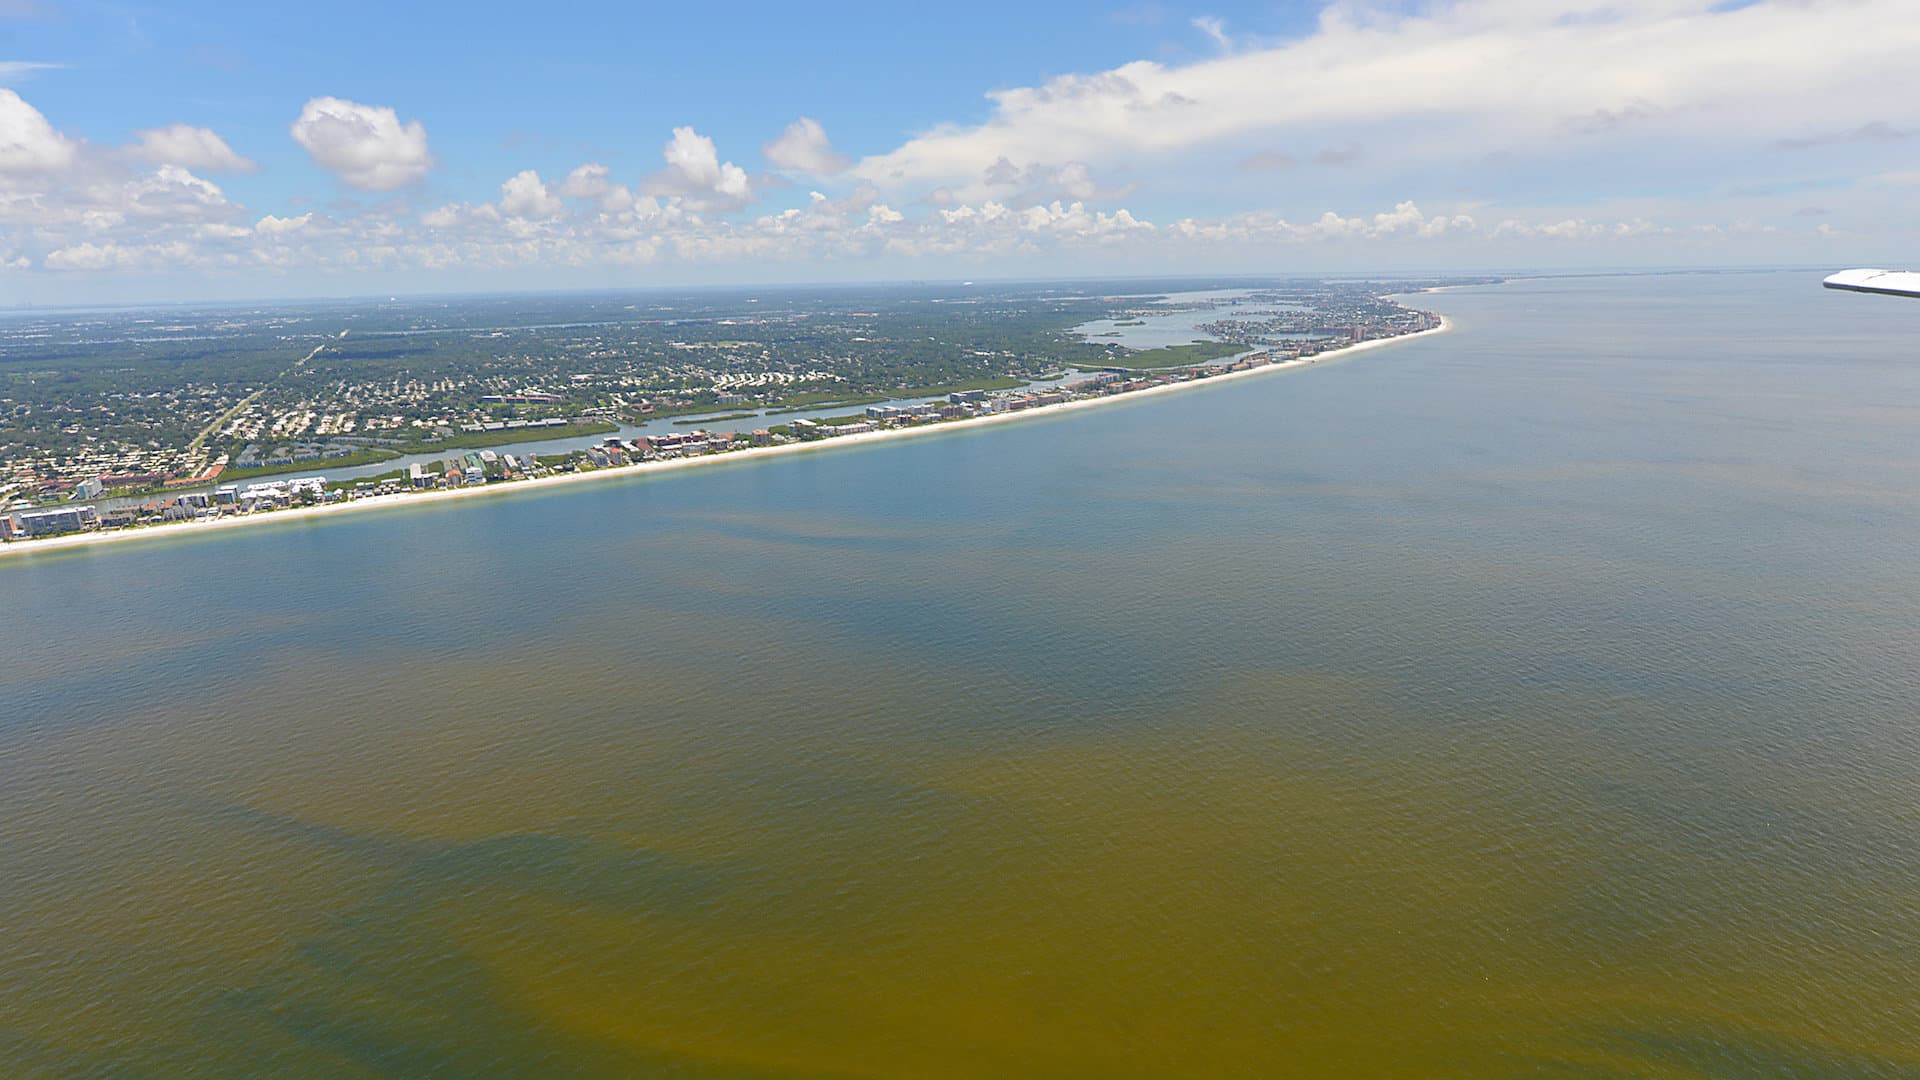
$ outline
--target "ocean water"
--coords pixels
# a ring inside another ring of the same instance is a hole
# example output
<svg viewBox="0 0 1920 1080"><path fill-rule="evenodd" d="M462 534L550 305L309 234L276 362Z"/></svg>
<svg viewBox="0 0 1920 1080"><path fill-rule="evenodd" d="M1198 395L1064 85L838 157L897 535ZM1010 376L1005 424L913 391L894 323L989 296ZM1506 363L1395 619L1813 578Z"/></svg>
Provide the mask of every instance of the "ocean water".
<svg viewBox="0 0 1920 1080"><path fill-rule="evenodd" d="M1366 1076L1896 1077L1920 1075L1920 304L1823 292L1812 274L1547 279L1423 296L1457 331L1306 369L1020 423L650 478L0 561L0 1058L5 1075Z"/></svg>

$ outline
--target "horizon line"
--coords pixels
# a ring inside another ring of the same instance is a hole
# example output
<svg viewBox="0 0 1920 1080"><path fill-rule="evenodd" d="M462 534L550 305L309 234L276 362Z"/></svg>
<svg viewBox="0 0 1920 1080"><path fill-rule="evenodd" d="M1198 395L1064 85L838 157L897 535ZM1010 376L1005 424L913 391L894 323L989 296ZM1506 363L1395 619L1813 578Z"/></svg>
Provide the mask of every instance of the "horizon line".
<svg viewBox="0 0 1920 1080"><path fill-rule="evenodd" d="M49 304L0 304L0 315L87 310L189 309L269 304L396 303L436 300L537 296L552 297L676 292L685 293L735 293L759 290L820 290L892 287L1056 285L1110 282L1280 280L1354 281L1457 277L1494 277L1503 280L1736 273L1830 272L1824 264L1704 264L1693 266L1606 266L1586 268L1493 268L1474 270L1415 269L1374 272L1262 272L1134 274L1110 276L989 277L925 277L819 282L770 282L727 284L613 286L602 288L570 288L400 292L243 298L233 297L184 300L81 301Z"/></svg>

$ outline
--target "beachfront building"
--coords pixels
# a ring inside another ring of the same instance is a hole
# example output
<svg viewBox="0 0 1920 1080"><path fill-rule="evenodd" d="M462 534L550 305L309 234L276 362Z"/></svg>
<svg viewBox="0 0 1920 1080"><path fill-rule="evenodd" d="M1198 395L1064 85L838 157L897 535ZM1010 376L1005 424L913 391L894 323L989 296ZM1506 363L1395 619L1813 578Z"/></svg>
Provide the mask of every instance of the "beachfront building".
<svg viewBox="0 0 1920 1080"><path fill-rule="evenodd" d="M75 532L97 527L99 518L92 505L31 512L24 512L18 515L18 526L20 535L28 538Z"/></svg>
<svg viewBox="0 0 1920 1080"><path fill-rule="evenodd" d="M291 480L270 481L252 484L239 491L238 498L241 503L284 503L303 494L318 499L324 499L326 492L326 481L324 477L305 477Z"/></svg>

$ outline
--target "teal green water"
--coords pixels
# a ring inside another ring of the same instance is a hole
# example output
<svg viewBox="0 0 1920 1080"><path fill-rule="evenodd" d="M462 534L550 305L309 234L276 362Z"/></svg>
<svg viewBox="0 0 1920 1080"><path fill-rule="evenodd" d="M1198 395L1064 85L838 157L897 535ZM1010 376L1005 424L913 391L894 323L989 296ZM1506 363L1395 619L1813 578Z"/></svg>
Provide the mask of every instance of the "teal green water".
<svg viewBox="0 0 1920 1080"><path fill-rule="evenodd" d="M583 1075L1920 1076L1920 305L1824 293L1804 274L1533 281L1427 297L1458 331L1336 364L983 430L541 493L0 561L0 1052L7 1075Z"/></svg>

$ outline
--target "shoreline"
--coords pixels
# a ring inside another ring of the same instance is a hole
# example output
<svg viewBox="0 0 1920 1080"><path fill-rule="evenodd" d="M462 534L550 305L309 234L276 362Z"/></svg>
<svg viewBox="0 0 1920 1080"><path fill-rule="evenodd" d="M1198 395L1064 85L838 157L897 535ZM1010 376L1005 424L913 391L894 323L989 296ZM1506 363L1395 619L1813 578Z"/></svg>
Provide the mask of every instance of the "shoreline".
<svg viewBox="0 0 1920 1080"><path fill-rule="evenodd" d="M748 461L779 455L825 450L1035 418L1225 383L1233 380L1289 370L1450 331L1453 321L1441 314L1439 327L1413 333L1351 344L1310 357L1111 395L1070 401L1023 410L817 440L751 448L695 457L636 463L481 486L375 496L345 502L196 521L185 521L0 543L0 560L44 552L52 553L141 540L209 535L226 530L276 523L290 523L346 513L428 505L457 500L550 489L564 485L644 476L659 472Z"/></svg>

